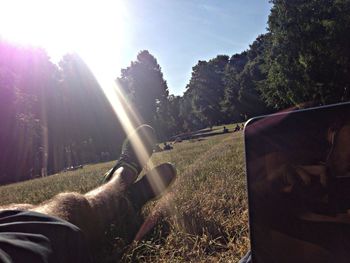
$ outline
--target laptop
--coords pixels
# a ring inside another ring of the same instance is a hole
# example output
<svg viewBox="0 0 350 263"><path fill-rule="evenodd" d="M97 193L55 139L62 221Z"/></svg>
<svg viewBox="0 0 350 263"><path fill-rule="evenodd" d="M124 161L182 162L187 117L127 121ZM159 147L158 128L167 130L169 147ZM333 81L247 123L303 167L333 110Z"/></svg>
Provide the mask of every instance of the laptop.
<svg viewBox="0 0 350 263"><path fill-rule="evenodd" d="M350 103L332 105L301 110L296 109L271 115L254 118L248 121L245 126L245 145L249 211L250 237L253 262L261 263L286 262L350 262Z"/></svg>

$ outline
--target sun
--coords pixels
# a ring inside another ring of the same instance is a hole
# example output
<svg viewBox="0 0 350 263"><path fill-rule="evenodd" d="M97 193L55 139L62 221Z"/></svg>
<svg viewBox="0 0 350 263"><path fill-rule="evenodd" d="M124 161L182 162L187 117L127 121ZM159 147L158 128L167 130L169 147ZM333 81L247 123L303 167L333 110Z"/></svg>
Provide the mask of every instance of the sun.
<svg viewBox="0 0 350 263"><path fill-rule="evenodd" d="M114 94L115 85L114 81L121 67L121 57L129 39L126 21L128 17L127 9L124 0L29 0L0 0L0 37L19 44L38 46L44 48L54 63L58 62L64 54L74 52L78 54L90 68L116 112L120 112L119 108L120 104L116 103Z"/></svg>
<svg viewBox="0 0 350 263"><path fill-rule="evenodd" d="M113 69L114 79L117 72L121 54L124 47L123 43L127 39L125 27L126 8L121 0L105 0L101 1L93 0L33 0L29 1L11 0L0 0L0 37L22 44L28 44L43 47L54 61L58 61L63 54L70 52L75 52L80 55L99 78L111 74Z"/></svg>

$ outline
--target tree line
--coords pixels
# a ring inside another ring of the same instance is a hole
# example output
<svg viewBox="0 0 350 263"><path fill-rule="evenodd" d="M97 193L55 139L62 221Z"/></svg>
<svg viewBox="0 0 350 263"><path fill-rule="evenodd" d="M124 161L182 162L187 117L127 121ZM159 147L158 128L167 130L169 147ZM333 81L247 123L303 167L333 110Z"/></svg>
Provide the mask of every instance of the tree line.
<svg viewBox="0 0 350 263"><path fill-rule="evenodd" d="M84 163L104 161L114 158L119 152L121 141L124 135L119 123L116 119L114 113L92 73L82 60L75 54L65 55L57 65L52 63L44 50L31 47L17 46L4 41L0 41L0 118L1 122L0 135L0 183L14 182L54 173L68 167Z"/></svg>
<svg viewBox="0 0 350 263"><path fill-rule="evenodd" d="M127 101L143 122L154 126L160 140L165 140L174 135L214 125L244 121L252 117L303 104L321 105L349 100L350 66L350 40L348 36L350 32L350 0L298 0L294 1L280 0L273 0L266 33L258 36L254 42L243 52L231 55L219 55L207 61L199 61L192 69L192 75L182 96L171 95L157 60L146 50L140 52L130 66L122 70L116 81ZM92 73L79 56L72 54L65 55L57 65L52 63L44 50L31 47L19 47L0 39L0 118L1 122L0 137L0 183L17 181L57 172L67 167L85 163L105 161L117 158L122 140L125 136L120 124Z"/></svg>
<svg viewBox="0 0 350 263"><path fill-rule="evenodd" d="M199 61L192 69L192 74L183 96L167 96L168 90L159 66L156 62L155 58L146 51L142 51L134 62L124 71L119 79L134 103L139 104L134 98L138 96L140 89L147 90L152 90L152 83L143 80L152 77L154 82L159 83L156 89L161 90L162 98L152 98L158 109L153 109L152 118L147 117L148 122L158 125L168 135L219 124L244 121L254 116L269 113L296 106L311 105L316 106L345 101L349 101L350 65L350 40L348 36L350 32L350 1L346 0L331 1L327 0L299 0L295 1L279 0L271 0L272 6L268 21L267 33L258 36L246 51L231 56L220 55L207 61ZM148 63L158 74L145 74L134 72L140 69L140 65ZM141 57L149 57L147 63ZM141 116L143 111L140 107Z"/></svg>

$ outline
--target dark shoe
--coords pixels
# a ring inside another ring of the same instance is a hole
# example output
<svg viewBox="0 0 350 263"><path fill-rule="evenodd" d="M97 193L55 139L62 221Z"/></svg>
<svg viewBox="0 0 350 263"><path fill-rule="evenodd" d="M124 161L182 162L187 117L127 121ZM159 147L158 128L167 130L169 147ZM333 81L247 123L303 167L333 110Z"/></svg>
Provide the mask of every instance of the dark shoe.
<svg viewBox="0 0 350 263"><path fill-rule="evenodd" d="M131 170L135 172L135 174L139 174L143 168L144 165L148 160L151 157L155 143L155 131L151 126L147 125L141 125L132 133L128 135L128 136L124 141L121 154L115 166L104 175L103 183L104 183L110 180L117 169L121 167L129 168Z"/></svg>
<svg viewBox="0 0 350 263"><path fill-rule="evenodd" d="M176 177L176 169L172 164L168 163L164 163L149 171L139 180L135 183L131 185L129 190L128 197L135 210L136 213L141 213L141 209L147 202L158 198L165 194L169 187L174 181ZM164 207L166 200L165 203L159 203L159 207L152 211L139 228L134 240L138 241L142 240L145 235L150 232L159 221L162 216L166 214L166 207Z"/></svg>
<svg viewBox="0 0 350 263"><path fill-rule="evenodd" d="M164 163L149 171L139 180L130 187L129 194L129 198L131 202L134 206L136 210L141 209L142 206L149 201L156 199L163 195L164 193L176 177L176 168L170 163Z"/></svg>

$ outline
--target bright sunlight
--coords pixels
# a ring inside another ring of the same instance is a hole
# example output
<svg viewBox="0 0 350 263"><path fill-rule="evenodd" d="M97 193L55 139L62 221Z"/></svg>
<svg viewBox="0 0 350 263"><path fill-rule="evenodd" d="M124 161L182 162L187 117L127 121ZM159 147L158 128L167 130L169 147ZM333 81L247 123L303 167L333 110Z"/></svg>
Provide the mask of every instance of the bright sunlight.
<svg viewBox="0 0 350 263"><path fill-rule="evenodd" d="M120 67L118 64L120 60L120 56L126 34L124 19L126 11L121 1L114 1L110 0L104 1L89 1L77 0L73 1L65 0L56 1L52 0L40 0L26 1L14 0L12 1L0 0L1 5L0 16L0 36L13 42L43 47L54 61L59 60L62 55L69 52L75 52L79 54L89 66L99 80L113 78Z"/></svg>

